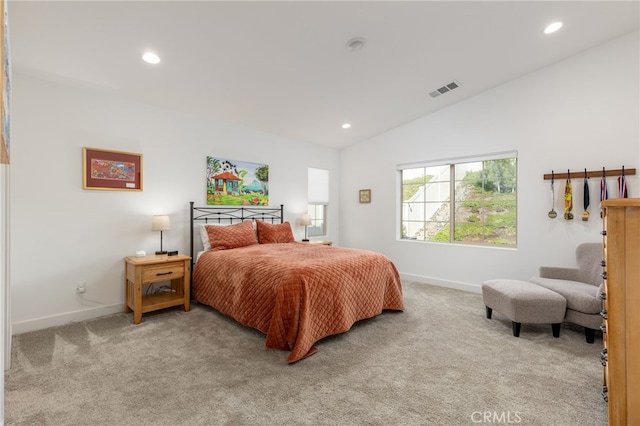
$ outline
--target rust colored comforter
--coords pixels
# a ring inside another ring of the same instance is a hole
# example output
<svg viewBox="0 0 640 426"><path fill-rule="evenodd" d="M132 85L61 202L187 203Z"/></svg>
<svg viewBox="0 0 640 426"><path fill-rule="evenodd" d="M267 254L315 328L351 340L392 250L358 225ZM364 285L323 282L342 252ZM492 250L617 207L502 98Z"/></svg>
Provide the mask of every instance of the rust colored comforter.
<svg viewBox="0 0 640 426"><path fill-rule="evenodd" d="M195 265L192 286L193 297L199 302L210 306L247 326L257 329L266 334L266 347L291 351L287 362L292 363L314 354L317 350L313 345L323 337L348 331L356 321L378 315L384 310L403 310L402 288L397 269L386 256L371 251L301 243L262 244L228 250L208 251L202 254Z"/></svg>

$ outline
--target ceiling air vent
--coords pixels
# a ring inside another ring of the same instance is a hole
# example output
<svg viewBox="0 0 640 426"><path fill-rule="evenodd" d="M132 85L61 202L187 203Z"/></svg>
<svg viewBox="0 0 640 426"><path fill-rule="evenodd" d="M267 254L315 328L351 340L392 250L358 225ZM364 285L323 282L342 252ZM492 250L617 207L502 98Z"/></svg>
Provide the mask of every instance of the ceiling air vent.
<svg viewBox="0 0 640 426"><path fill-rule="evenodd" d="M429 93L430 96L434 98L451 91L461 86L460 85L457 81L453 81Z"/></svg>

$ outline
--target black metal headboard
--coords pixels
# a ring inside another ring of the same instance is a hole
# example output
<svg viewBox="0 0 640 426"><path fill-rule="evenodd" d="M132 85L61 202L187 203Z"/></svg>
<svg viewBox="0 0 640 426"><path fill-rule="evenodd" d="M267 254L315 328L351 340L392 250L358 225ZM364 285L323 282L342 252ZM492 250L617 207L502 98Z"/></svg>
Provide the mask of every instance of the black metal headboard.
<svg viewBox="0 0 640 426"><path fill-rule="evenodd" d="M205 224L209 223L222 224L230 224L242 222L246 220L260 220L272 223L283 223L283 204L276 208L272 207L228 206L215 206L195 207L193 201L190 202L190 255L192 259L192 264L191 273L193 273L193 268L195 263L194 250L194 226L199 223Z"/></svg>

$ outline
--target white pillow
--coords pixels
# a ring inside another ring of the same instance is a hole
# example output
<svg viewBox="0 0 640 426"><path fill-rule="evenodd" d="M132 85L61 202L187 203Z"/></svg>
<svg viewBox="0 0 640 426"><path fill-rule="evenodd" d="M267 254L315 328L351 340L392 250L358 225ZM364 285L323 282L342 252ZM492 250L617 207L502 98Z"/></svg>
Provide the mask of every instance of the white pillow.
<svg viewBox="0 0 640 426"><path fill-rule="evenodd" d="M206 229L205 226L208 225L214 225L212 224L203 224L199 225L199 231L204 250L204 251L208 251L211 250L211 247L208 234Z"/></svg>

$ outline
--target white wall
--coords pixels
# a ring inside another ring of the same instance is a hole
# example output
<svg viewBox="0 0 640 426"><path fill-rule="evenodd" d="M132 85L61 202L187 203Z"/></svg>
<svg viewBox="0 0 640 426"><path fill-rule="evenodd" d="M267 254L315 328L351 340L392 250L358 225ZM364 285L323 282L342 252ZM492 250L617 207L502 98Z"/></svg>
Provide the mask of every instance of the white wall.
<svg viewBox="0 0 640 426"><path fill-rule="evenodd" d="M270 206L285 205L285 219L290 221L298 240L303 238L304 228L296 224L301 213L306 212L307 167L329 169L332 198L327 239L339 242L338 209L339 151L327 148L295 142L245 128L216 121L200 119L99 93L48 82L14 73L12 114L11 267L13 332L18 333L118 311L124 307L124 278L123 257L142 250L152 253L159 248L159 233L150 231L152 214L170 214L172 229L164 233L164 248L189 253L189 200L204 206L206 155L270 164ZM143 192L83 190L82 185L82 146L143 153ZM76 283L81 280L88 282L84 297L101 303L84 302L75 292Z"/></svg>
<svg viewBox="0 0 640 426"><path fill-rule="evenodd" d="M553 221L546 216L551 204L549 183L542 176L554 170L559 172L589 170L632 168L640 167L639 54L638 31L630 34L485 92L470 99L385 133L341 152L341 241L343 245L370 249L384 253L390 257L404 276L422 281L479 291L479 286L484 280L501 277L525 280L536 274L540 265L575 265L574 248L581 242L601 240L600 232L598 179L590 178L591 218L587 223L580 220L582 208L582 179L574 180L574 210L577 220L565 221L560 213ZM512 249L402 241L397 239L399 201L396 165L415 162L513 150L518 150L518 248ZM362 188L372 188L372 203L358 204L357 191ZM635 176L628 178L630 197L640 197L639 178ZM562 212L564 182L556 182L556 210ZM617 196L614 176L609 181L609 192ZM430 97L425 95L425 102L438 102Z"/></svg>
<svg viewBox="0 0 640 426"><path fill-rule="evenodd" d="M10 226L9 208L10 184L9 186L10 172L9 165L0 164L0 265L0 365L3 371L9 369L11 365L11 344L12 340L11 331L11 307L8 300L10 293L10 273L9 269L10 259L10 234L9 224ZM4 425L4 374L0 379L0 425Z"/></svg>
<svg viewBox="0 0 640 426"><path fill-rule="evenodd" d="M328 238L341 245L381 251L390 257L404 276L434 283L476 289L483 280L496 277L529 278L541 264L559 265L572 264L575 245L584 241L599 241L601 224L597 217L597 202L592 202L590 222L547 219L549 207L549 183L541 178L551 170L637 167L640 159L638 33L636 32L494 89L340 152L314 145L302 144L214 120L204 120L99 93L14 74L12 117L11 260L12 319L14 334L121 310L124 298L123 257L141 249L151 253L159 247L159 235L150 231L150 215L161 213L171 214L172 230L165 233L165 248L188 252L188 201L205 202L205 157L209 155L270 164L271 205L285 204L285 219L290 220L299 239L304 229L294 224L306 206L307 166L329 169L331 178L331 202ZM398 207L396 164L495 152L515 149L519 152L518 249L507 249L400 241L396 239ZM144 192L82 190L82 146L137 152L144 154ZM75 286L80 279L88 282L85 297L101 303L84 302L76 295ZM357 193L362 188L372 188L372 203L359 205ZM631 196L640 196L640 181L636 175L628 180ZM591 179L591 200L597 200L597 179ZM581 205L581 195L575 194L576 213ZM555 210L561 211L562 203L559 195ZM614 194L614 178L609 178L610 190Z"/></svg>

